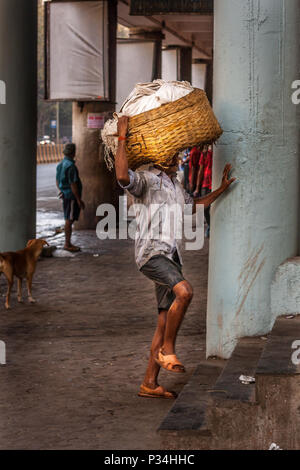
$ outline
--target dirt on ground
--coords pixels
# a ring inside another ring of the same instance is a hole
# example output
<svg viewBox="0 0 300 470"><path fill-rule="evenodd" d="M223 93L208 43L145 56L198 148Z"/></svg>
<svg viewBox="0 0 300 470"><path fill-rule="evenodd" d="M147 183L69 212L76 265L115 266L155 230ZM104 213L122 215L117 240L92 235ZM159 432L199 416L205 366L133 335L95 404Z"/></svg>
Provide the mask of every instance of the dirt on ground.
<svg viewBox="0 0 300 470"><path fill-rule="evenodd" d="M12 295L11 310L6 311L4 305L6 286L4 277L0 277L0 339L6 343L7 364L0 367L0 449L101 449L112 450L159 449L160 443L156 430L174 401L141 398L137 395L147 364L149 349L157 318L153 284L140 273L135 266L132 241L109 240L101 241L96 238L95 232L77 232L73 240L83 246L83 253L67 258L43 258L38 262L33 289L37 304L28 304L24 285L24 304L18 304L16 297L16 284ZM180 393L198 363L205 358L205 321L208 257L208 242L200 252L186 252L184 256L184 273L194 288L194 297L178 337L177 354L187 368L187 373L183 375L171 374L162 370L159 383Z"/></svg>

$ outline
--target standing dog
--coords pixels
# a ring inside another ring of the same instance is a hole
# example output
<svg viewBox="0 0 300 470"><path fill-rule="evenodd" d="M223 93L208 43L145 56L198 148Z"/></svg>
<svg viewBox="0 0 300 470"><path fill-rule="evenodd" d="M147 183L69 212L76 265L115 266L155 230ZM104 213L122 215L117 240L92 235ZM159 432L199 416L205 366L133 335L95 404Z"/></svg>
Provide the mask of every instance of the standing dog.
<svg viewBox="0 0 300 470"><path fill-rule="evenodd" d="M15 274L18 279L18 302L22 302L22 281L25 277L27 281L28 298L31 303L35 302L32 296L32 280L35 270L37 261L43 249L44 245L49 245L45 240L39 239L28 240L28 242L25 249L14 252L0 253L0 275L2 271L7 279L8 285L5 306L8 310L10 307L10 296Z"/></svg>

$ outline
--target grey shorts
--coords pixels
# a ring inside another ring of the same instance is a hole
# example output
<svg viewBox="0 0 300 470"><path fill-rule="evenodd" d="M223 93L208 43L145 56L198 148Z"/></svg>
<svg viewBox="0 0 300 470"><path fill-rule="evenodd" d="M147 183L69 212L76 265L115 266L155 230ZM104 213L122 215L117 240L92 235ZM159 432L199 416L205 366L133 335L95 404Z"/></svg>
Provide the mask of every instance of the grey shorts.
<svg viewBox="0 0 300 470"><path fill-rule="evenodd" d="M185 280L182 271L182 267L179 260L177 252L176 252L172 260L163 255L155 255L141 268L141 272L155 283L155 289L158 307L158 311L164 310L168 310L172 304L175 298L175 295L172 288L179 283Z"/></svg>

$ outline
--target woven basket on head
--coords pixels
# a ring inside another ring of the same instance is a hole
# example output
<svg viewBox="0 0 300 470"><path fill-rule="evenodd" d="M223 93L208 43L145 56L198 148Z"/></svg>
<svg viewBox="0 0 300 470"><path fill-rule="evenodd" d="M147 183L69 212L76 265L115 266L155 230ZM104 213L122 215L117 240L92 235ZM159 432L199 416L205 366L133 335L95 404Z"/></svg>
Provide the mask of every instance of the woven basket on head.
<svg viewBox="0 0 300 470"><path fill-rule="evenodd" d="M160 107L129 118L128 135L126 146L129 168L134 169L144 164L153 163L165 168L169 164L175 154L181 150L199 144L206 144L214 142L221 136L223 132L215 116L208 100L205 91L196 89L179 100L163 105Z"/></svg>

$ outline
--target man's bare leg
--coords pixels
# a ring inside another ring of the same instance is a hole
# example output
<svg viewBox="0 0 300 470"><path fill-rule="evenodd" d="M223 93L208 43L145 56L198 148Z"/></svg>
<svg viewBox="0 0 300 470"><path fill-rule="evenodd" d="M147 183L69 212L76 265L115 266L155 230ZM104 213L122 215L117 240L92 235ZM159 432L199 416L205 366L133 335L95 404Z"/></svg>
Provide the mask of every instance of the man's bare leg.
<svg viewBox="0 0 300 470"><path fill-rule="evenodd" d="M154 358L156 358L159 350L163 343L165 331L167 312L166 310L161 310L158 316L158 321L155 333L154 334L151 346L150 356L146 372L143 383L146 386L152 389L158 388L157 378L160 370L160 366L156 363Z"/></svg>
<svg viewBox="0 0 300 470"><path fill-rule="evenodd" d="M162 354L168 355L175 354L175 345L178 332L188 307L192 299L193 295L193 291L191 285L186 281L182 281L173 288L173 292L175 293L176 297L170 308L167 313L166 323L164 337L162 347ZM182 368L179 365L178 368Z"/></svg>

